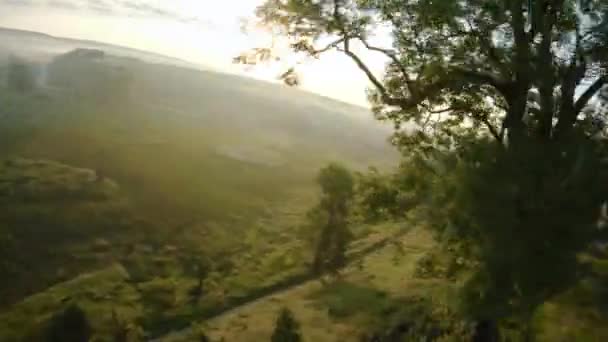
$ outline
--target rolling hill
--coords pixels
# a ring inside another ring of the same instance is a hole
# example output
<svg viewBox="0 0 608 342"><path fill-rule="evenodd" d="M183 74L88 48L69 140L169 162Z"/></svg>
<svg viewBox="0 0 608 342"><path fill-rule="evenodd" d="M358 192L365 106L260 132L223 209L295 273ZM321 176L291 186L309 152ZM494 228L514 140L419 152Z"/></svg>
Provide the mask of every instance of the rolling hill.
<svg viewBox="0 0 608 342"><path fill-rule="evenodd" d="M0 307L17 327L24 326L11 312L25 296L55 299L44 294L64 282L116 265L128 274L110 288L128 279L129 288L135 288L141 310L136 323L146 329L237 300L267 286L284 281L304 270L311 255L302 234L307 212L317 201L316 171L328 162L338 161L357 171L371 166L386 167L395 164L398 155L387 142L391 129L375 121L367 109L275 84L187 67L170 59L139 52L117 53L119 48L88 42L68 41L39 34L0 30L0 42L8 35L24 44L0 44L5 53L20 57L34 81L31 89L14 90L8 81L0 83L0 143L2 187L0 210L8 218L0 227L0 243L9 246L0 265L12 280L0 285ZM184 305L190 287L196 284L190 268L202 259L209 261L211 271L206 286L211 293L197 306ZM58 308L64 305L61 298L44 306ZM12 64L0 66L0 76L6 75ZM30 52L47 51L45 60ZM361 236L371 228L361 227ZM40 319L49 319L47 310ZM105 315L113 314L109 306Z"/></svg>

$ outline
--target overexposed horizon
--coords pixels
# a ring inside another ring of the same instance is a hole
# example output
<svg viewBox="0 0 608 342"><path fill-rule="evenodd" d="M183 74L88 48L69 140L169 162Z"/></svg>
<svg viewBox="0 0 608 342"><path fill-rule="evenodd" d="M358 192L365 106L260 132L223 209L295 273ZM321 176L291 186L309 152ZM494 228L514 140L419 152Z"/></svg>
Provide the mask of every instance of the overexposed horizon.
<svg viewBox="0 0 608 342"><path fill-rule="evenodd" d="M242 18L251 18L260 0L227 0L211 5L194 0L155 0L149 1L127 0L0 0L0 27L40 32L58 37L90 40L153 52L181 59L216 71L234 73L269 81L275 81L278 74L293 62L286 51L282 62L247 69L241 66L232 64L233 57L250 48L269 45L269 36L263 32L250 31L247 35L241 31ZM302 89L357 105L367 106L366 89L369 83L366 77L349 58L337 52L328 52L318 60L307 60L297 66L302 78ZM377 54L361 51L361 56L366 59L374 72L381 75L386 60Z"/></svg>

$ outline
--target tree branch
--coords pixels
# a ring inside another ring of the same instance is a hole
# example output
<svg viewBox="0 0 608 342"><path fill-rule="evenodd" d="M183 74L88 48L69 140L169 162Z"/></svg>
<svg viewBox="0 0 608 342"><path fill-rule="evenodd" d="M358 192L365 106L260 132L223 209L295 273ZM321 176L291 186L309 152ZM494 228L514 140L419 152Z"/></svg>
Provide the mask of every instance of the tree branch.
<svg viewBox="0 0 608 342"><path fill-rule="evenodd" d="M604 75L597 79L592 85L588 87L585 91L577 100L574 105L574 111L576 115L584 108L593 97L608 81L608 76Z"/></svg>
<svg viewBox="0 0 608 342"><path fill-rule="evenodd" d="M439 114L448 112L452 111L457 111L458 109L453 107L449 107L444 109L437 110L433 110L427 107L427 112L433 114Z"/></svg>
<svg viewBox="0 0 608 342"><path fill-rule="evenodd" d="M503 133L499 133L496 129L489 121L488 117L485 117L481 119L481 121L488 129L491 134L497 141L498 142L502 144L503 142Z"/></svg>
<svg viewBox="0 0 608 342"><path fill-rule="evenodd" d="M510 82L506 81L491 73L483 71L478 71L458 66L451 68L459 74L464 77L468 79L471 83L491 85L504 95L505 95L509 92Z"/></svg>
<svg viewBox="0 0 608 342"><path fill-rule="evenodd" d="M344 37L331 43L320 49L309 49L308 51L312 56L316 57L320 54L335 48L344 41Z"/></svg>
<svg viewBox="0 0 608 342"><path fill-rule="evenodd" d="M363 71L369 80L375 87L379 92L382 97L383 102L389 105L402 107L403 109L407 109L411 108L417 104L404 99L396 98L391 97L384 86L381 81L377 79L361 58L350 50L350 41L348 37L345 37L343 41L344 47L342 51L355 62L359 69Z"/></svg>
<svg viewBox="0 0 608 342"><path fill-rule="evenodd" d="M398 67L404 78L408 87L408 89L411 93L413 87L407 71L393 50L385 49L373 46L371 46L363 37L359 36L357 37L368 50L374 51L382 53L391 59L394 64Z"/></svg>

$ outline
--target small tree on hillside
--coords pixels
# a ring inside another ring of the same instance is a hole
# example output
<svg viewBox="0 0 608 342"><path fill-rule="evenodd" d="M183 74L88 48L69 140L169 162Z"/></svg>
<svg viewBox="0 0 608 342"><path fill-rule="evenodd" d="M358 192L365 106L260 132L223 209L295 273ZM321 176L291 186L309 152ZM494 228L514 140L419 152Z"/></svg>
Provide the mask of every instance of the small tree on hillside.
<svg viewBox="0 0 608 342"><path fill-rule="evenodd" d="M271 342L301 342L301 337L299 329L299 323L295 319L293 314L288 308L283 308L280 313L276 322L275 329L271 338Z"/></svg>
<svg viewBox="0 0 608 342"><path fill-rule="evenodd" d="M320 274L327 271L336 272L345 265L346 260L345 255L346 249L351 236L347 222L349 203L353 196L353 178L348 170L341 166L336 164L331 164L321 170L318 177L318 182L322 190L322 198L319 204L314 210L320 214L316 216L320 219L321 229L315 252L313 263L313 272Z"/></svg>
<svg viewBox="0 0 608 342"><path fill-rule="evenodd" d="M63 312L56 314L51 320L48 332L48 342L88 342L92 334L92 329L86 314L78 305L72 304L66 308Z"/></svg>
<svg viewBox="0 0 608 342"><path fill-rule="evenodd" d="M198 257L194 258L190 258L184 261L184 268L187 274L193 277L197 280L197 284L190 289L188 293L192 302L196 302L203 296L204 292L204 287L203 289L204 281L208 276L210 269L210 263L206 258L202 257Z"/></svg>

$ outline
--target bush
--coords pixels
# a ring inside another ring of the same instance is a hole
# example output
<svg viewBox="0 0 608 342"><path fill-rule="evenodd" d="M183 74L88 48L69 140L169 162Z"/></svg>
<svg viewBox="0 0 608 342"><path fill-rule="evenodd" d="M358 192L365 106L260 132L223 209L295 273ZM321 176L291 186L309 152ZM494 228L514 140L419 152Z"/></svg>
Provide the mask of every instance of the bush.
<svg viewBox="0 0 608 342"><path fill-rule="evenodd" d="M288 308L283 308L280 313L276 323L275 329L272 336L271 341L274 342L300 342L301 338L299 330L299 323L295 319L292 312Z"/></svg>
<svg viewBox="0 0 608 342"><path fill-rule="evenodd" d="M63 312L59 313L52 317L49 325L48 336L48 342L88 342L93 332L88 319L84 311L79 306L72 304L66 308Z"/></svg>
<svg viewBox="0 0 608 342"><path fill-rule="evenodd" d="M387 312L393 310L391 301L384 292L368 287L361 286L343 281L339 281L325 287L314 295L327 309L330 316L338 318L348 317L356 313L367 313L373 316L380 316Z"/></svg>

